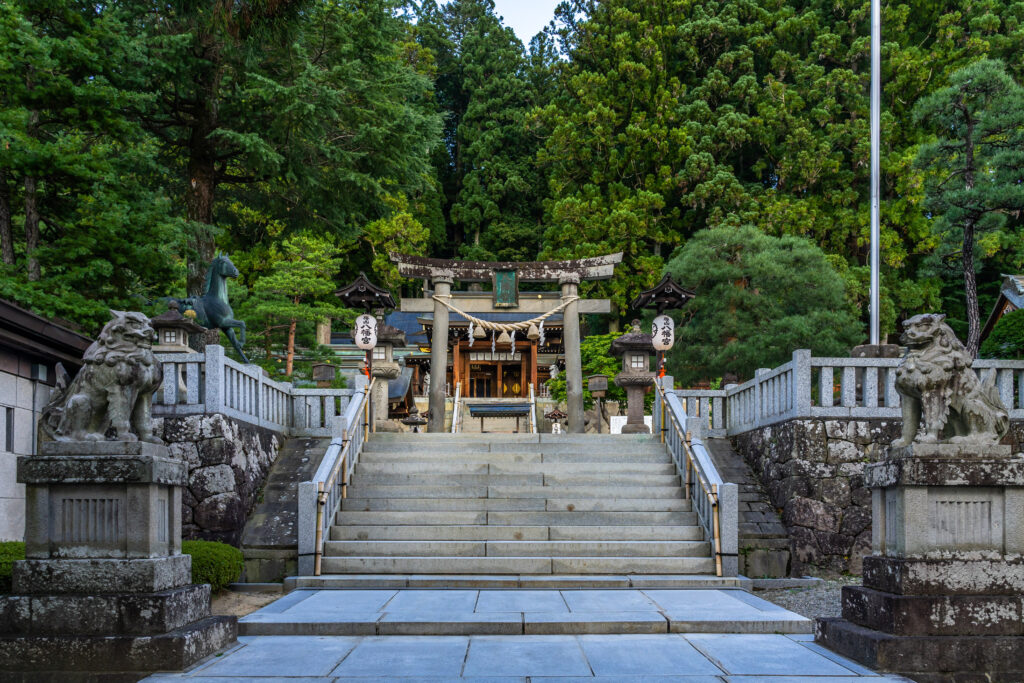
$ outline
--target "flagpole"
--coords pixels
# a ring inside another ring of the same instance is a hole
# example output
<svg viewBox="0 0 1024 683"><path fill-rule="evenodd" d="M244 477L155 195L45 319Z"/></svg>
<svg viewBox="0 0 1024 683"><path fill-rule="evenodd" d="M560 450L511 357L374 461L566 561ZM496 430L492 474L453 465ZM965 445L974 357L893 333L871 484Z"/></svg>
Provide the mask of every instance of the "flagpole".
<svg viewBox="0 0 1024 683"><path fill-rule="evenodd" d="M880 49L881 35L880 0L871 0L871 109L870 113L871 143L870 181L871 205L870 248L870 345L878 345L880 341L879 308L880 302L880 255L879 251L880 233L880 118L881 96L881 68Z"/></svg>

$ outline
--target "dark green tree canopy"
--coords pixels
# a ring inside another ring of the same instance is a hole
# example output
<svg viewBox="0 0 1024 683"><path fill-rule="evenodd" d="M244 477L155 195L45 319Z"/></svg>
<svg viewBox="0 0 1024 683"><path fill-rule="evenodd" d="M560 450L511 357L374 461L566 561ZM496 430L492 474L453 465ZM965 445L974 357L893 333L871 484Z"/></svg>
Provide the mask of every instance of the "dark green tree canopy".
<svg viewBox="0 0 1024 683"><path fill-rule="evenodd" d="M805 238L793 236L771 237L751 226L722 227L700 231L670 260L666 268L674 279L697 293L683 310L674 353L669 354L668 371L685 385L698 380L717 378L729 372L744 380L750 378L758 367L774 367L788 360L794 349L807 348L819 356L845 356L862 338L863 328L846 302L842 280L818 247Z"/></svg>

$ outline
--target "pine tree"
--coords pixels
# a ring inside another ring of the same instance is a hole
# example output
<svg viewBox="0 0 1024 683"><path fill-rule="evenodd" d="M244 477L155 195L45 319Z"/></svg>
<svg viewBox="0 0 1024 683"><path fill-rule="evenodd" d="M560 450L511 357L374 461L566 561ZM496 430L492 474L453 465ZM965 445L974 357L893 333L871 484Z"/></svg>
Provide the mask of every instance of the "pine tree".
<svg viewBox="0 0 1024 683"><path fill-rule="evenodd" d="M962 268L968 324L967 350L976 357L980 344L980 319L976 274L976 259L999 248L1004 240L999 233L1007 227L1007 213L1024 210L1024 90L1007 74L1003 63L993 60L982 60L953 74L950 85L920 100L915 108L915 118L930 127L938 139L920 148L917 164L926 170L926 209L933 213L935 229L945 244L957 244ZM1012 236L1018 241L1021 233L1017 231Z"/></svg>
<svg viewBox="0 0 1024 683"><path fill-rule="evenodd" d="M299 322L320 322L333 318L346 318L350 312L338 303L333 293L336 288L334 279L342 262L333 240L316 237L307 233L299 233L282 241L280 248L271 252L272 265L268 274L256 280L252 288L252 295L256 299L254 309L256 315L278 320L287 324L286 358L285 374L291 378L294 366L296 330Z"/></svg>
<svg viewBox="0 0 1024 683"><path fill-rule="evenodd" d="M686 351L668 354L669 372L684 383L731 374L746 380L760 367L774 367L790 359L793 349L808 348L818 355L843 356L860 340L863 326L845 302L843 284L821 250L805 238L793 236L771 237L751 226L709 228L694 235L665 268L674 278L697 292L682 311L682 323L677 329L676 348Z"/></svg>

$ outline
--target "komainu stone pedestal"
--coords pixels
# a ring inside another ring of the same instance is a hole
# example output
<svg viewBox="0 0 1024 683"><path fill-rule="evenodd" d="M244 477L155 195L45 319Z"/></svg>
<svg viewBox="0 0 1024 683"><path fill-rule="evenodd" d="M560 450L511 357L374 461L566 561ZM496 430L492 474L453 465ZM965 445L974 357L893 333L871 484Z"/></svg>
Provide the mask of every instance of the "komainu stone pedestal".
<svg viewBox="0 0 1024 683"><path fill-rule="evenodd" d="M236 640L237 625L234 617L214 617L209 614L209 586L191 584L191 557L181 554L181 490L187 479L186 463L168 458L166 447L147 443L123 442L55 442L43 444L42 455L18 458L18 481L26 484L26 560L13 564L13 594L0 597L0 681L135 681L156 670L179 671Z"/></svg>
<svg viewBox="0 0 1024 683"><path fill-rule="evenodd" d="M866 481L873 491L873 554L864 559L863 586L843 588L842 619L818 619L816 639L822 645L871 667L902 674L922 683L1019 683L1024 680L1024 456L1011 456L1009 446L971 446L964 444L915 445L890 449L885 460L867 467Z"/></svg>

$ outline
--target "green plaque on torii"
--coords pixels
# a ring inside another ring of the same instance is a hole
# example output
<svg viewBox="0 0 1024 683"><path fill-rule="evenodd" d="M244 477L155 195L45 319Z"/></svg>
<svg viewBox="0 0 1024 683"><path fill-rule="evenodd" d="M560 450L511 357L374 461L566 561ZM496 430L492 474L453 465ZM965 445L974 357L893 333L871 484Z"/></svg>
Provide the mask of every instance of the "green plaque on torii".
<svg viewBox="0 0 1024 683"><path fill-rule="evenodd" d="M493 304L494 308L517 308L519 304L518 301L518 280L516 271L512 270L495 270L493 276Z"/></svg>

